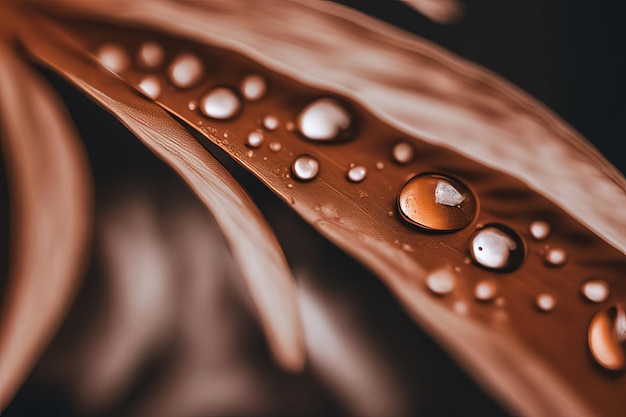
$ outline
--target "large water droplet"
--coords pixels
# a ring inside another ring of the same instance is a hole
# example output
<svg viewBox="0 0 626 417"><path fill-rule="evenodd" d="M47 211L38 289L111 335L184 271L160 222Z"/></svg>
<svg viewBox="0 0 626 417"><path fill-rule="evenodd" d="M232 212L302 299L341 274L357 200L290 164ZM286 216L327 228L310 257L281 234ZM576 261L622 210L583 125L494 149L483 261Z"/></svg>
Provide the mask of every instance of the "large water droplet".
<svg viewBox="0 0 626 417"><path fill-rule="evenodd" d="M563 266L567 260L567 254L564 249L560 248L549 248L545 255L544 261L548 266L557 267Z"/></svg>
<svg viewBox="0 0 626 417"><path fill-rule="evenodd" d="M313 157L309 155L302 155L297 157L294 161L292 165L292 171L297 178L301 180L310 180L314 178L318 175L319 171L319 164L317 160Z"/></svg>
<svg viewBox="0 0 626 417"><path fill-rule="evenodd" d="M149 69L153 69L159 67L163 62L165 57L165 53L162 47L156 42L149 41L142 44L139 49L137 53L137 61L140 67Z"/></svg>
<svg viewBox="0 0 626 417"><path fill-rule="evenodd" d="M241 107L241 101L235 92L229 88L225 87L216 87L205 94L201 100L200 106L202 113L211 118L223 120L235 116Z"/></svg>
<svg viewBox="0 0 626 417"><path fill-rule="evenodd" d="M258 131L253 131L248 134L246 144L251 147L253 148L257 148L261 146L262 145L264 141L264 137L262 133Z"/></svg>
<svg viewBox="0 0 626 417"><path fill-rule="evenodd" d="M493 280L489 279L485 279L478 282L474 289L474 294L475 298L481 301L489 301L495 298L498 293L498 287L497 283Z"/></svg>
<svg viewBox="0 0 626 417"><path fill-rule="evenodd" d="M393 148L392 152L392 156L395 161L400 164L404 164L408 163L413 160L414 156L414 150L413 146L409 143L404 141L400 141Z"/></svg>
<svg viewBox="0 0 626 417"><path fill-rule="evenodd" d="M610 291L608 284L604 280L594 279L593 280L589 280L584 283L581 288L581 291L584 297L588 300L595 303L602 303L608 298Z"/></svg>
<svg viewBox="0 0 626 417"><path fill-rule="evenodd" d="M426 229L437 231L450 231L462 229L470 224L477 214L477 202L472 192L464 184L457 180L440 174L429 173L415 176L403 186L398 195L398 208L404 219L409 222Z"/></svg>
<svg viewBox="0 0 626 417"><path fill-rule="evenodd" d="M302 110L297 119L297 126L300 133L307 139L319 141L327 141L340 138L341 134L347 130L351 125L352 119L349 113L337 100L330 98L323 98L315 101Z"/></svg>
<svg viewBox="0 0 626 417"><path fill-rule="evenodd" d="M157 99L161 92L161 85L158 77L150 75L142 79L138 85L139 89L147 96L153 99Z"/></svg>
<svg viewBox="0 0 626 417"><path fill-rule="evenodd" d="M524 260L525 252L525 248L520 236L514 231L508 227L500 224L488 224L474 233L470 239L470 253L473 260L479 265L489 269L503 271L510 271L519 267Z"/></svg>
<svg viewBox="0 0 626 417"><path fill-rule="evenodd" d="M254 101L258 100L263 97L266 92L267 86L264 78L260 75L252 74L244 78L241 85L241 93L247 100Z"/></svg>
<svg viewBox="0 0 626 417"><path fill-rule="evenodd" d="M538 309L543 312L549 312L553 310L556 306L556 301L555 297L551 294L546 293L538 294L535 300L535 304Z"/></svg>
<svg viewBox="0 0 626 417"><path fill-rule="evenodd" d="M198 57L190 53L185 53L176 57L169 67L168 74L171 81L174 85L182 89L193 87L201 78L204 72L204 66Z"/></svg>
<svg viewBox="0 0 626 417"><path fill-rule="evenodd" d="M598 364L604 368L611 371L618 371L626 369L626 335L624 328L626 321L626 312L621 304L616 305L600 311L595 314L590 323L588 331L588 342L591 353Z"/></svg>
<svg viewBox="0 0 626 417"><path fill-rule="evenodd" d="M361 166L354 166L347 171L347 177L350 181L355 182L360 182L366 177L367 171L365 167Z"/></svg>
<svg viewBox="0 0 626 417"><path fill-rule="evenodd" d="M433 272L427 278L426 284L429 289L434 293L438 295L444 295L450 293L454 289L455 285L455 278L449 271L445 269L441 269Z"/></svg>
<svg viewBox="0 0 626 417"><path fill-rule="evenodd" d="M101 65L111 71L118 74L126 70L130 65L130 59L126 51L120 45L108 43L110 44L105 44L100 47L97 52L97 56Z"/></svg>
<svg viewBox="0 0 626 417"><path fill-rule="evenodd" d="M531 236L535 239L540 241L546 239L550 232L550 228L549 224L543 221L535 221L530 224L529 229Z"/></svg>

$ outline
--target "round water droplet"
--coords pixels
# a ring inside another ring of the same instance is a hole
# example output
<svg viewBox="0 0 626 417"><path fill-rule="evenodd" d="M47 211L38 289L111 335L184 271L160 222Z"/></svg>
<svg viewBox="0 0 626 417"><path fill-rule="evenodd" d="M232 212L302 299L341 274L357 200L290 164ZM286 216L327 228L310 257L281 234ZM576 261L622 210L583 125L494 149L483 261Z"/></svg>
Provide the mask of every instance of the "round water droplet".
<svg viewBox="0 0 626 417"><path fill-rule="evenodd" d="M622 371L626 369L626 326L626 313L622 304L617 305L601 310L594 315L590 323L588 330L588 343L591 354L597 363L604 368L611 371Z"/></svg>
<svg viewBox="0 0 626 417"><path fill-rule="evenodd" d="M269 149L273 152L279 152L282 148L282 144L279 142L271 142L269 145Z"/></svg>
<svg viewBox="0 0 626 417"><path fill-rule="evenodd" d="M196 100L190 100L188 103L188 109L191 111L195 111L197 108L198 104Z"/></svg>
<svg viewBox="0 0 626 417"><path fill-rule="evenodd" d="M445 295L449 293L454 289L455 285L455 278L448 270L442 269L434 272L429 275L426 282L428 288L434 293L438 295Z"/></svg>
<svg viewBox="0 0 626 417"><path fill-rule="evenodd" d="M392 154L394 161L400 164L404 164L408 163L413 160L414 156L414 149L412 145L407 142L403 141L399 142L393 147Z"/></svg>
<svg viewBox="0 0 626 417"><path fill-rule="evenodd" d="M279 120L276 116L270 115L268 115L264 117L263 122L263 126L266 130L271 131L273 131L277 129L279 125Z"/></svg>
<svg viewBox="0 0 626 417"><path fill-rule="evenodd" d="M114 44L104 44L98 49L97 54L98 59L101 65L111 71L118 74L126 70L130 65L130 59L126 51L121 46Z"/></svg>
<svg viewBox="0 0 626 417"><path fill-rule="evenodd" d="M159 67L163 62L165 57L165 53L162 47L157 43L152 41L148 41L143 43L140 47L137 54L137 61L140 67L149 69L153 69Z"/></svg>
<svg viewBox="0 0 626 417"><path fill-rule="evenodd" d="M313 157L309 155L302 155L297 157L294 161L292 165L292 171L297 178L301 180L310 180L314 178L318 175L319 171L319 164L317 160Z"/></svg>
<svg viewBox="0 0 626 417"><path fill-rule="evenodd" d="M258 131L253 131L248 134L247 138L246 143L249 147L256 148L260 147L263 143L264 141L264 137L262 133Z"/></svg>
<svg viewBox="0 0 626 417"><path fill-rule="evenodd" d="M487 269L502 271L510 271L518 268L524 260L525 254L525 249L524 244L520 236L514 231L508 227L500 224L488 224L474 232L470 240L470 254L475 263Z"/></svg>
<svg viewBox="0 0 626 417"><path fill-rule="evenodd" d="M553 310L556 306L556 301L555 297L551 294L546 293L538 294L535 300L535 304L538 309L543 312L549 312Z"/></svg>
<svg viewBox="0 0 626 417"><path fill-rule="evenodd" d="M354 166L347 171L347 177L350 181L355 182L361 182L366 176L367 172L365 167L361 166Z"/></svg>
<svg viewBox="0 0 626 417"><path fill-rule="evenodd" d="M216 87L205 94L201 99L200 106L202 113L210 118L222 120L231 118L237 114L241 107L241 103L239 98L235 92L229 88L223 87Z"/></svg>
<svg viewBox="0 0 626 417"><path fill-rule="evenodd" d="M141 91L147 96L153 99L157 99L161 92L161 85L158 77L150 75L151 76L147 76L141 80L138 86Z"/></svg>
<svg viewBox="0 0 626 417"><path fill-rule="evenodd" d="M608 298L610 291L608 284L604 280L594 279L593 280L589 280L584 283L581 288L581 291L584 297L588 300L595 303L602 303Z"/></svg>
<svg viewBox="0 0 626 417"><path fill-rule="evenodd" d="M352 123L352 119L349 113L337 100L330 98L321 98L310 104L302 110L297 119L297 126L300 133L307 139L319 141L327 141L341 138L342 134L348 130Z"/></svg>
<svg viewBox="0 0 626 417"><path fill-rule="evenodd" d="M244 78L241 85L241 92L244 97L248 100L253 101L258 100L264 96L267 88L265 80L261 75L252 74Z"/></svg>
<svg viewBox="0 0 626 417"><path fill-rule="evenodd" d="M564 249L560 248L551 248L546 251L544 261L548 266L557 267L563 266L567 260L567 255Z"/></svg>
<svg viewBox="0 0 626 417"><path fill-rule="evenodd" d="M384 163L380 161L378 161L375 166L376 166L377 171L378 170L383 170L384 168Z"/></svg>
<svg viewBox="0 0 626 417"><path fill-rule="evenodd" d="M198 57L190 53L183 53L175 58L175 59L171 64L168 71L169 78L174 85L182 89L193 87L197 83L198 83L204 72L204 66Z"/></svg>
<svg viewBox="0 0 626 417"><path fill-rule="evenodd" d="M546 239L550 232L550 228L549 224L543 221L535 221L530 224L529 229L531 236L535 239L540 241Z"/></svg>
<svg viewBox="0 0 626 417"><path fill-rule="evenodd" d="M415 176L405 183L398 195L397 204L402 217L408 222L426 229L437 231L449 231L458 230L468 226L474 219L477 213L478 207L477 201L474 195L467 186L455 179L439 174L428 173Z"/></svg>
<svg viewBox="0 0 626 417"><path fill-rule="evenodd" d="M487 278L486 280L482 280L477 283L474 289L474 295L477 300L484 301L489 301L493 299L497 296L498 292L498 286L496 282Z"/></svg>

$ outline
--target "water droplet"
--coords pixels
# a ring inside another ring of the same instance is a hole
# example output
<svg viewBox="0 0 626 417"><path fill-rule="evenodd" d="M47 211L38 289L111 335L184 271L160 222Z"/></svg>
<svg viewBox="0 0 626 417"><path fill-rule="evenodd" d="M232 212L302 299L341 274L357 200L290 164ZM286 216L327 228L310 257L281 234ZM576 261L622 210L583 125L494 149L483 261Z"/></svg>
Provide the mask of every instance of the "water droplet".
<svg viewBox="0 0 626 417"><path fill-rule="evenodd" d="M376 162L376 166L375 164L377 170L383 170L384 168L384 163L380 161Z"/></svg>
<svg viewBox="0 0 626 417"><path fill-rule="evenodd" d="M494 305L497 307L504 307L506 304L506 300L503 296L499 296L494 299Z"/></svg>
<svg viewBox="0 0 626 417"><path fill-rule="evenodd" d="M292 121L287 121L285 125L286 130L290 131L294 131L295 129L295 123Z"/></svg>
<svg viewBox="0 0 626 417"><path fill-rule="evenodd" d="M559 267L565 264L567 260L567 255L564 249L560 248L549 248L546 253L544 260L547 265L554 267Z"/></svg>
<svg viewBox="0 0 626 417"><path fill-rule="evenodd" d="M414 156L414 149L412 145L407 142L403 141L398 143L393 147L392 154L393 158L396 162L400 164L404 164L408 163L413 160Z"/></svg>
<svg viewBox="0 0 626 417"><path fill-rule="evenodd" d="M354 166L347 171L347 177L350 181L355 182L360 182L366 177L367 171L365 167L361 166Z"/></svg>
<svg viewBox="0 0 626 417"><path fill-rule="evenodd" d="M196 100L190 100L188 103L188 108L190 111L194 111L198 108L197 107L198 104Z"/></svg>
<svg viewBox="0 0 626 417"><path fill-rule="evenodd" d="M492 270L508 271L513 270L519 267L524 259L525 254L525 250L523 242L517 233L511 229L501 224L488 224L475 232L470 239L470 254L473 260L479 265Z"/></svg>
<svg viewBox="0 0 626 417"><path fill-rule="evenodd" d="M551 294L545 293L541 293L536 296L535 300L535 304L538 309L543 312L551 312L556 306L556 301L555 297Z"/></svg>
<svg viewBox="0 0 626 417"><path fill-rule="evenodd" d="M434 293L438 295L445 295L449 293L454 289L455 285L455 278L448 270L442 269L434 272L430 274L427 278L426 283L428 288Z"/></svg>
<svg viewBox="0 0 626 417"><path fill-rule="evenodd" d="M307 139L319 141L327 141L337 139L351 126L352 118L348 112L337 100L330 98L321 98L310 104L302 110L297 119L297 126L300 133Z"/></svg>
<svg viewBox="0 0 626 417"><path fill-rule="evenodd" d="M529 229L531 236L535 239L540 241L546 239L550 232L550 228L549 224L543 221L535 221L530 224Z"/></svg>
<svg viewBox="0 0 626 417"><path fill-rule="evenodd" d="M204 72L204 66L198 57L190 53L183 53L175 58L175 59L170 66L168 72L171 82L176 86L182 89L189 88L195 85L201 78Z"/></svg>
<svg viewBox="0 0 626 417"><path fill-rule="evenodd" d="M279 152L282 148L282 144L278 142L271 142L269 145L269 149L273 152Z"/></svg>
<svg viewBox="0 0 626 417"><path fill-rule="evenodd" d="M241 85L241 92L244 97L248 100L253 101L258 100L264 96L266 92L267 86L265 80L262 76L256 74L252 74L245 77Z"/></svg>
<svg viewBox="0 0 626 417"><path fill-rule="evenodd" d="M130 65L130 59L126 51L121 46L114 44L104 44L98 49L97 54L98 59L101 65L111 71L118 74L126 70Z"/></svg>
<svg viewBox="0 0 626 417"><path fill-rule="evenodd" d="M467 314L468 310L467 304L465 302L461 301L457 301L453 306L454 309L457 314L463 315Z"/></svg>
<svg viewBox="0 0 626 417"><path fill-rule="evenodd" d="M225 87L216 87L205 94L201 100L200 105L202 113L211 118L223 120L235 116L242 106L239 98L233 90Z"/></svg>
<svg viewBox="0 0 626 417"><path fill-rule="evenodd" d="M258 131L252 131L248 134L247 138L246 143L249 147L256 148L260 147L263 143L264 141L264 137L262 133Z"/></svg>
<svg viewBox="0 0 626 417"><path fill-rule="evenodd" d="M292 165L292 171L296 177L302 180L310 180L314 178L318 175L319 171L319 164L317 160L311 156L307 155L302 155L297 157L294 161Z"/></svg>
<svg viewBox="0 0 626 417"><path fill-rule="evenodd" d="M279 125L279 121L277 117L272 115L268 115L264 117L263 122L263 126L266 130L271 131L273 131L277 129Z"/></svg>
<svg viewBox="0 0 626 417"><path fill-rule="evenodd" d="M623 371L626 367L626 313L622 304L618 304L595 313L591 321L588 330L588 343L591 354L597 363L604 368L611 371Z"/></svg>
<svg viewBox="0 0 626 417"><path fill-rule="evenodd" d="M253 158L254 152L251 150L250 150L247 152L247 156L251 158L252 156Z"/></svg>
<svg viewBox="0 0 626 417"><path fill-rule="evenodd" d="M474 295L477 300L484 301L489 301L495 298L498 292L498 286L496 282L492 280L486 279L487 280L482 280L477 283L474 289Z"/></svg>
<svg viewBox="0 0 626 417"><path fill-rule="evenodd" d="M150 98L155 99L160 95L161 91L161 85L159 79L155 76L151 75L147 76L141 80L138 86L143 93Z"/></svg>
<svg viewBox="0 0 626 417"><path fill-rule="evenodd" d="M581 291L585 298L590 301L596 303L602 303L608 298L610 290L608 284L604 280L594 279L593 280L589 280L584 283L581 288Z"/></svg>
<svg viewBox="0 0 626 417"><path fill-rule="evenodd" d="M143 43L140 47L137 54L137 61L139 65L144 68L153 69L158 67L164 62L165 54L163 48L157 43L152 41L148 41Z"/></svg>
<svg viewBox="0 0 626 417"><path fill-rule="evenodd" d="M457 180L440 174L421 174L412 178L403 186L398 195L398 207L404 219L408 222L426 229L438 231L447 231L458 230L468 226L473 220L477 213L477 202L473 194L464 184ZM441 192L442 187L448 191ZM453 202L458 202L458 204L449 205Z"/></svg>

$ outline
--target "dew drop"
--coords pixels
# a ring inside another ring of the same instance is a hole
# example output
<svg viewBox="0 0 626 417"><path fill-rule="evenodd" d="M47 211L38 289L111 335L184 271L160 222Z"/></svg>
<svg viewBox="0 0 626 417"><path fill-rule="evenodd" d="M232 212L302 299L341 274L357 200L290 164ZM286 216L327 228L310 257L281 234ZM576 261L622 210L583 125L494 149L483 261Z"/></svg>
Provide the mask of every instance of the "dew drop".
<svg viewBox="0 0 626 417"><path fill-rule="evenodd" d="M282 148L282 144L278 142L271 142L269 145L269 149L273 152L279 152Z"/></svg>
<svg viewBox="0 0 626 417"><path fill-rule="evenodd" d="M247 152L247 156L250 158L253 157L254 153L252 150L250 150Z"/></svg>
<svg viewBox="0 0 626 417"><path fill-rule="evenodd" d="M376 162L376 166L375 164L377 170L383 170L384 168L384 163L380 161Z"/></svg>
<svg viewBox="0 0 626 417"><path fill-rule="evenodd" d="M277 129L279 125L279 120L276 116L270 115L266 115L263 119L262 123L264 128L269 131L273 131Z"/></svg>
<svg viewBox="0 0 626 417"><path fill-rule="evenodd" d="M154 99L158 98L161 92L161 85L158 77L150 75L142 79L138 85L139 89L148 97Z"/></svg>
<svg viewBox="0 0 626 417"><path fill-rule="evenodd" d="M454 309L457 314L463 315L467 314L468 310L467 304L465 302L461 301L457 301L453 306Z"/></svg>
<svg viewBox="0 0 626 417"><path fill-rule="evenodd" d="M137 61L139 65L144 68L153 69L159 67L163 62L165 57L165 53L162 47L157 43L152 41L148 41L143 43L140 47L137 54Z"/></svg>
<svg viewBox="0 0 626 417"><path fill-rule="evenodd" d="M543 312L551 312L556 306L556 301L555 297L551 294L545 293L541 293L536 296L535 300L535 304L538 309Z"/></svg>
<svg viewBox="0 0 626 417"><path fill-rule="evenodd" d="M474 232L470 240L470 254L475 263L487 269L503 271L510 271L518 268L524 259L525 254L525 250L523 242L517 233L505 226L500 224L488 224Z"/></svg>
<svg viewBox="0 0 626 417"><path fill-rule="evenodd" d="M567 260L567 254L564 249L560 248L551 248L547 250L544 259L545 262L548 266L557 267L563 266Z"/></svg>
<svg viewBox="0 0 626 417"><path fill-rule="evenodd" d="M543 240L547 238L550 232L550 228L549 224L543 221L535 221L530 224L529 229L531 235L534 239L539 241Z"/></svg>
<svg viewBox="0 0 626 417"><path fill-rule="evenodd" d="M252 74L245 77L241 85L241 93L247 100L254 101L258 100L264 96L266 92L267 88L265 79L261 76L256 74Z"/></svg>
<svg viewBox="0 0 626 417"><path fill-rule="evenodd" d="M493 299L497 296L498 290L498 286L496 282L492 280L486 279L487 280L482 280L477 283L474 289L474 295L477 300L484 301L489 301Z"/></svg>
<svg viewBox="0 0 626 417"><path fill-rule="evenodd" d="M241 107L240 99L234 91L225 87L216 87L205 94L201 99L200 106L202 113L208 117L221 120L228 119L236 115Z"/></svg>
<svg viewBox="0 0 626 417"><path fill-rule="evenodd" d="M604 368L611 371L623 371L626 367L626 335L624 327L626 327L626 313L622 304L618 304L595 313L591 321L588 330L588 343L591 354L597 363Z"/></svg>
<svg viewBox="0 0 626 417"><path fill-rule="evenodd" d="M285 125L286 130L290 131L294 131L296 126L295 127L295 123L292 121L287 121Z"/></svg>
<svg viewBox="0 0 626 417"><path fill-rule="evenodd" d="M191 111L195 111L197 108L198 104L196 100L190 100L188 103L188 109Z"/></svg>
<svg viewBox="0 0 626 417"><path fill-rule="evenodd" d="M204 66L198 57L190 53L183 53L175 58L175 59L171 64L168 71L169 78L174 85L182 89L190 88L191 87L198 83L204 72Z"/></svg>
<svg viewBox="0 0 626 417"><path fill-rule="evenodd" d="M292 171L297 178L303 180L310 180L314 178L318 175L319 171L319 164L317 160L313 157L309 155L301 155L296 158L293 162L292 167Z"/></svg>
<svg viewBox="0 0 626 417"><path fill-rule="evenodd" d="M581 291L584 297L588 300L595 303L602 303L608 298L610 291L608 284L604 280L594 279L593 280L589 280L584 283L581 288Z"/></svg>
<svg viewBox="0 0 626 417"><path fill-rule="evenodd" d="M321 98L310 104L302 110L297 119L297 126L300 133L307 139L319 141L326 141L338 139L352 124L352 118L348 112L337 100L330 98Z"/></svg>
<svg viewBox="0 0 626 417"><path fill-rule="evenodd" d="M393 147L392 154L393 158L396 162L400 164L404 164L408 163L413 160L414 156L414 149L412 145L407 142L403 141L398 143Z"/></svg>
<svg viewBox="0 0 626 417"><path fill-rule="evenodd" d="M477 213L477 201L473 194L464 184L457 180L440 174L420 174L410 179L400 190L397 203L400 212L406 221L423 228L436 231L449 231L458 230L468 226L473 220ZM453 202L458 204L449 205Z"/></svg>
<svg viewBox="0 0 626 417"><path fill-rule="evenodd" d="M494 299L494 305L501 308L502 306L503 308L506 304L506 300L503 296L499 296Z"/></svg>
<svg viewBox="0 0 626 417"><path fill-rule="evenodd" d="M114 44L104 44L98 49L97 56L99 61L102 66L115 73L120 73L126 70L130 65L130 59L126 51L121 46Z"/></svg>
<svg viewBox="0 0 626 417"><path fill-rule="evenodd" d="M455 285L455 278L448 270L442 269L434 272L430 274L427 278L426 282L427 286L434 294L441 295L445 295L449 293L454 289Z"/></svg>
<svg viewBox="0 0 626 417"><path fill-rule="evenodd" d="M246 143L249 147L256 148L260 147L263 143L264 141L264 137L262 133L258 131L252 131L248 134L247 138Z"/></svg>
<svg viewBox="0 0 626 417"><path fill-rule="evenodd" d="M367 172L365 167L361 166L354 166L347 171L347 177L350 181L355 182L361 182L366 176Z"/></svg>

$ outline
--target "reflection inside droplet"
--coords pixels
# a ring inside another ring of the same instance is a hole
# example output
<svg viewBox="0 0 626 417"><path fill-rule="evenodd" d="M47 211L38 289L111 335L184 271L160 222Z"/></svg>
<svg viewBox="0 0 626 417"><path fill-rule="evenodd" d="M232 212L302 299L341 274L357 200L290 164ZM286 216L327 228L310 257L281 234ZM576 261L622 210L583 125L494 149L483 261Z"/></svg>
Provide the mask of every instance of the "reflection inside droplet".
<svg viewBox="0 0 626 417"><path fill-rule="evenodd" d="M192 54L188 53L184 53L175 58L175 59L170 66L168 72L169 77L172 83L176 86L183 89L193 87L200 79L204 72L204 67L199 58Z"/></svg>
<svg viewBox="0 0 626 417"><path fill-rule="evenodd" d="M295 159L292 165L292 171L294 174L294 176L301 180L310 180L314 178L318 175L319 169L319 164L317 160L313 157L309 155L301 155Z"/></svg>
<svg viewBox="0 0 626 417"><path fill-rule="evenodd" d="M405 220L423 228L436 231L449 231L461 229L469 225L475 218L478 208L477 200L467 186L459 181L441 174L428 173L415 176L406 183L400 191L397 202L399 210ZM452 205L446 203L456 203Z"/></svg>
<svg viewBox="0 0 626 417"><path fill-rule="evenodd" d="M330 98L323 98L315 101L304 108L297 118L297 127L300 133L306 138L311 140L326 141L336 139L351 126L352 118L348 112L337 100Z"/></svg>
<svg viewBox="0 0 626 417"><path fill-rule="evenodd" d="M222 120L235 116L240 109L241 103L239 98L234 91L229 88L223 87L218 87L211 90L204 95L201 100L200 105L202 113L210 118Z"/></svg>
<svg viewBox="0 0 626 417"><path fill-rule="evenodd" d="M524 260L525 250L523 242L518 234L508 227L500 224L488 224L474 233L470 239L470 254L473 260L479 265L489 269L503 271L510 271L518 268Z"/></svg>
<svg viewBox="0 0 626 417"><path fill-rule="evenodd" d="M588 345L593 357L598 364L607 370L616 371L624 370L626 367L626 338L621 327L626 320L626 316L623 305L617 303L617 305L601 310L594 315L590 323L588 331Z"/></svg>

